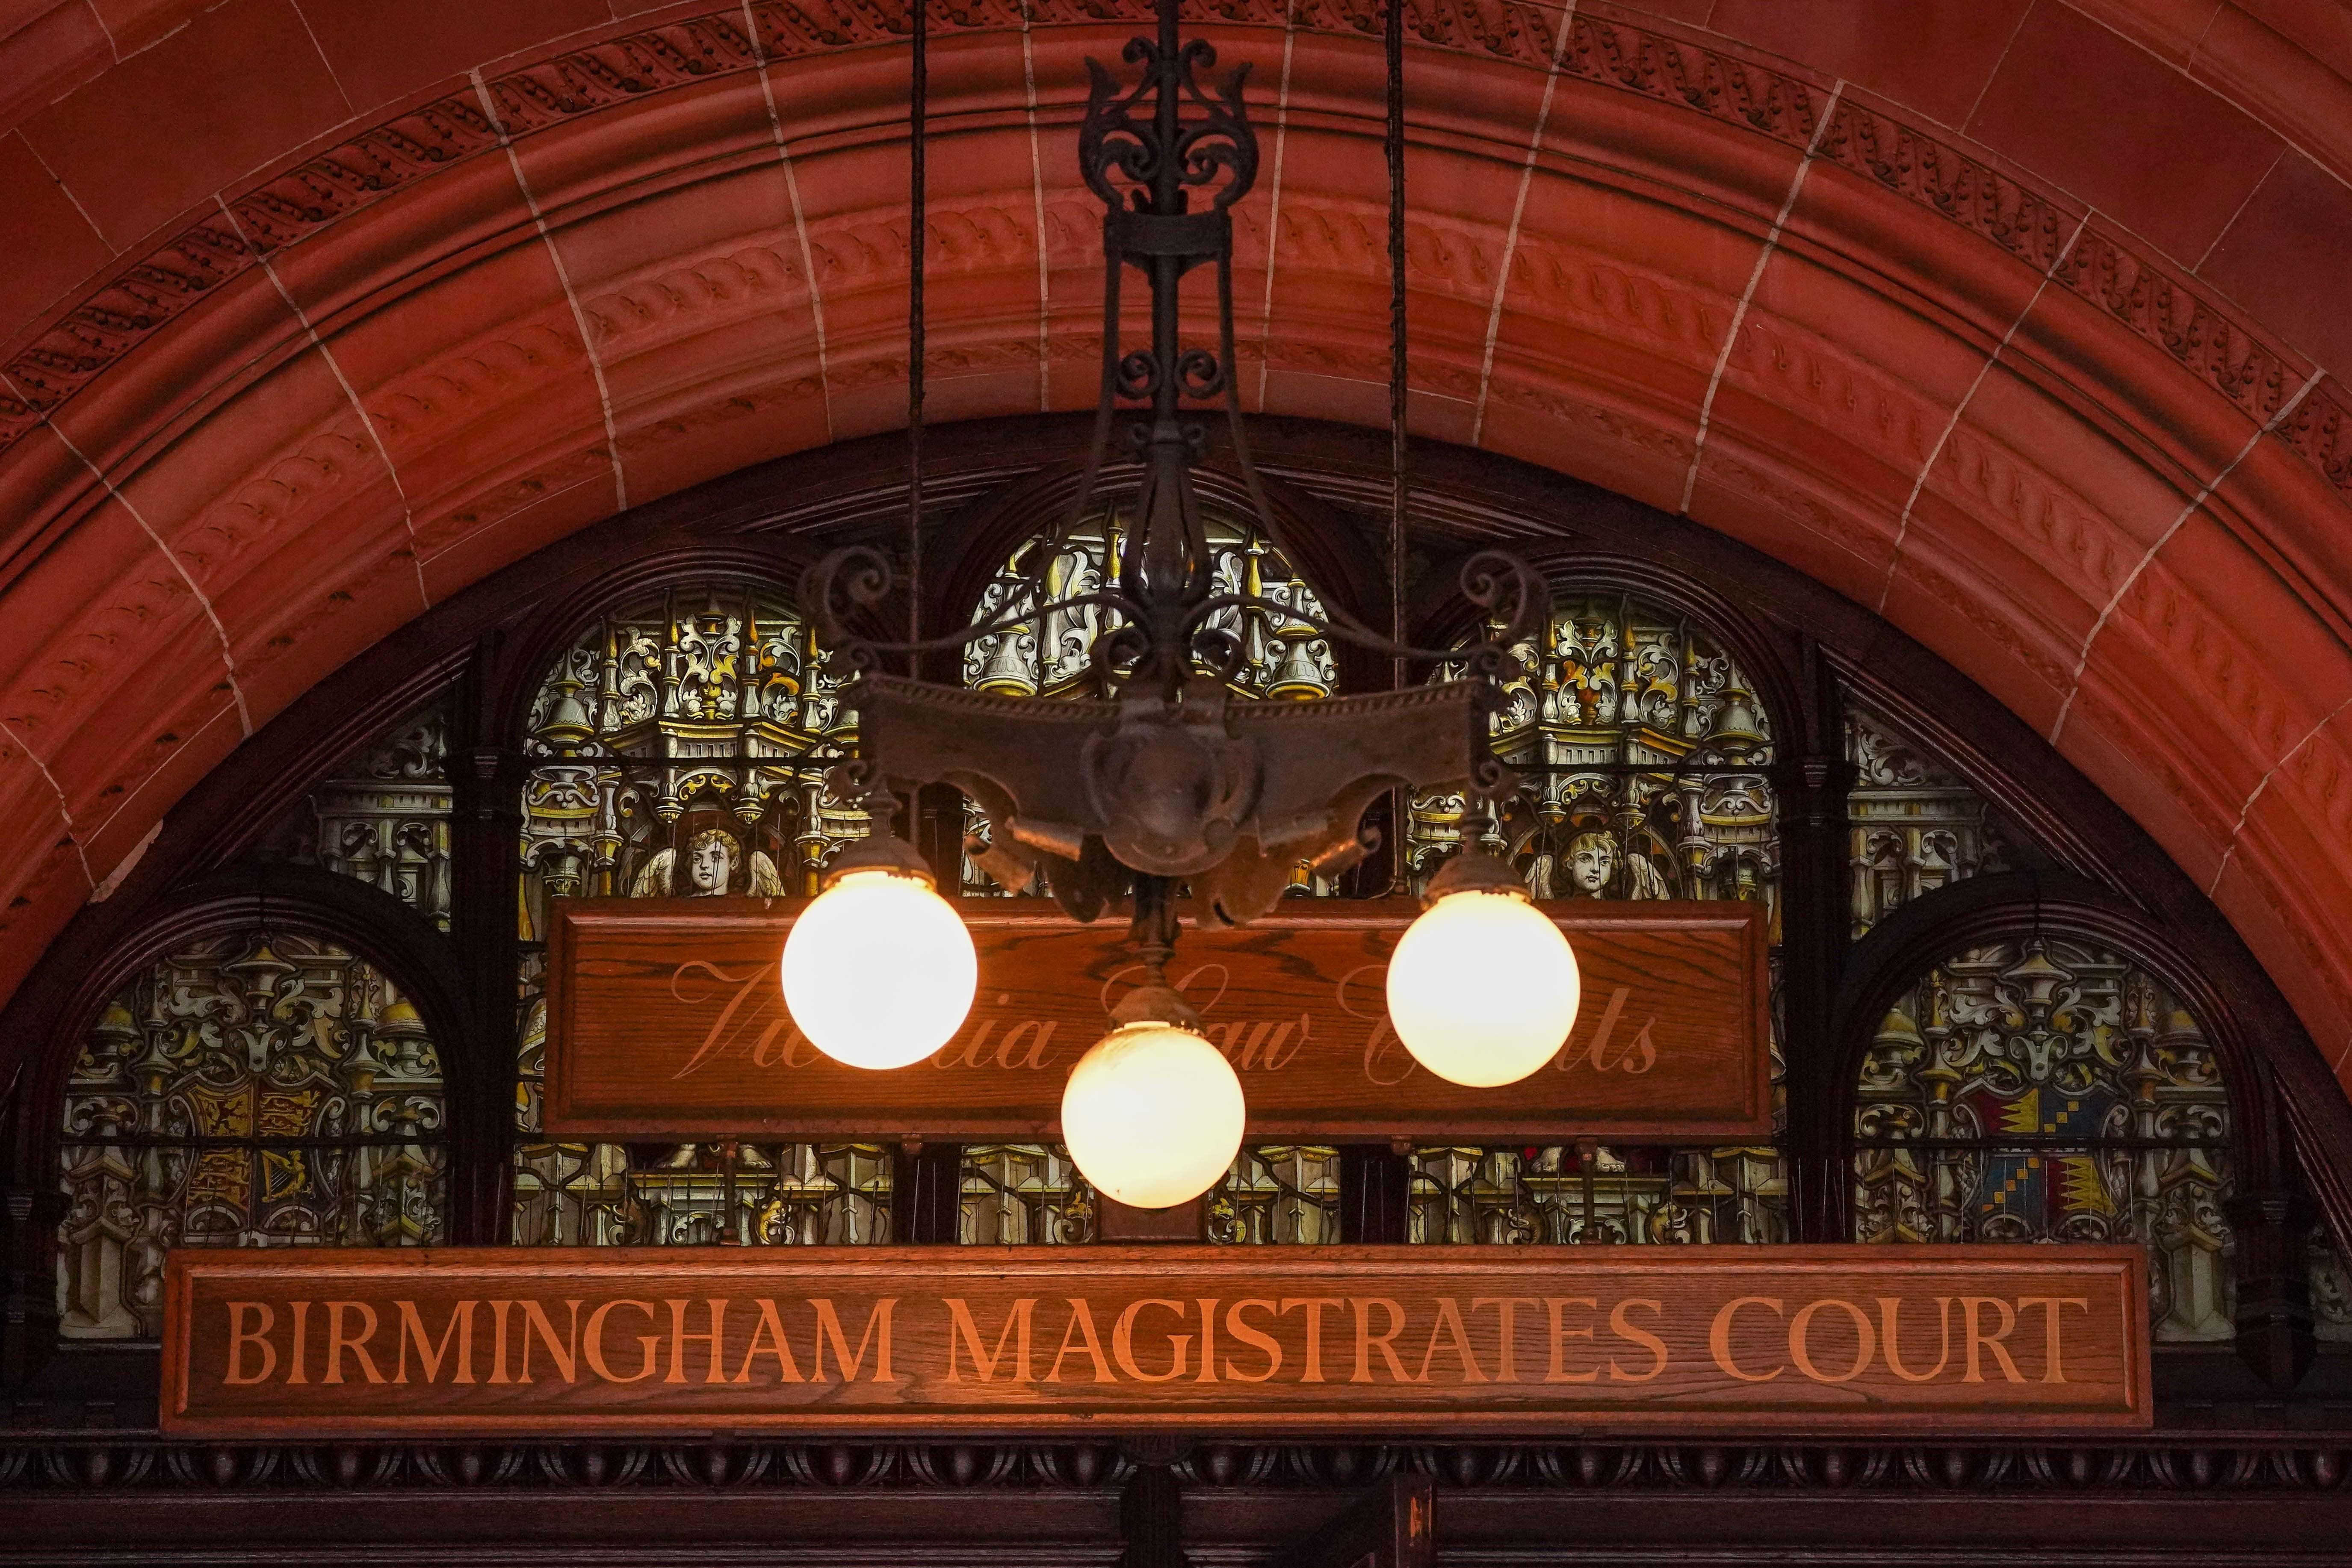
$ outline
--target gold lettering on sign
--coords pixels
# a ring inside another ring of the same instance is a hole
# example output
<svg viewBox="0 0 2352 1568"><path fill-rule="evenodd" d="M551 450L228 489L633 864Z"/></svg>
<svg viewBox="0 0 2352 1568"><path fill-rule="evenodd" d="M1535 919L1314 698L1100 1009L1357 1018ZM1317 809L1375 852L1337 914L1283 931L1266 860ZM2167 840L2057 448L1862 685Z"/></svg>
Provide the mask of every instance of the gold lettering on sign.
<svg viewBox="0 0 2352 1568"><path fill-rule="evenodd" d="M1587 995L1582 1016L1544 1072L1503 1098L1443 1081L1421 1068L1394 1035L1384 1003L1387 957L1419 910L1412 900L1292 901L1244 932L1202 931L1171 982L1202 1016L1203 1035L1250 1086L1252 1133L1275 1144L1402 1137L1428 1142L1554 1143L1586 1136L1640 1143L1738 1143L1766 1135L1771 1126L1765 918L1760 907L1734 901L1556 902L1542 907L1576 942ZM632 1142L723 1134L829 1141L895 1127L964 1142L1049 1136L1063 1079L1141 972L1108 931L986 900L964 910L979 957L979 989L964 1023L912 1073L861 1073L817 1051L791 1016L776 981L773 958L805 905L796 899L560 900L551 912L542 1127L552 1135ZM551 1378L545 1344L510 1305L503 1344L512 1382L529 1335L536 1380ZM1198 1343L1223 1325L1202 1324L1194 1310L1188 1376L1221 1381L1222 1356L1203 1363ZM323 1291L306 1331L305 1376L323 1376ZM499 1343L484 1290L479 1376L488 1377ZM1118 1308L1097 1300L1096 1326L1108 1357ZM1036 1334L1058 1334L1060 1314L1040 1306ZM371 1353L387 1370L388 1317ZM365 1380L348 1347L341 1354L345 1381ZM1418 1353L1418 1326L1397 1352L1408 1365ZM561 1338L562 1310L546 1301ZM809 1371L805 1334L793 1346Z"/></svg>
<svg viewBox="0 0 2352 1568"><path fill-rule="evenodd" d="M643 1313L650 1325L658 1320L652 1302L633 1299L623 1299L602 1303L591 1313L586 1328L585 1362L593 1374L607 1384L630 1384L652 1377L658 1370L659 1335L649 1332L637 1337L642 1358L635 1373L615 1373L607 1359L603 1338L608 1318L617 1310L626 1308Z"/></svg>
<svg viewBox="0 0 2352 1568"><path fill-rule="evenodd" d="M1267 1358L1264 1372L1251 1373L1238 1368L1229 1357L1224 1363L1224 1375L1230 1380L1253 1384L1269 1382L1281 1369L1284 1358L1281 1342L1270 1333L1251 1325L1241 1316L1245 1309L1258 1308L1272 1317L1284 1310L1281 1304L1271 1299L1245 1298L1235 1301L1227 1312L1226 1326L1229 1336L1255 1348Z"/></svg>
<svg viewBox="0 0 2352 1568"><path fill-rule="evenodd" d="M473 1384L472 1337L474 1309L479 1304L474 1300L458 1300L452 1307L438 1341L430 1340L415 1301L404 1299L395 1301L400 1325L394 1384L408 1383L408 1351L414 1343L425 1383L436 1383L445 1360L452 1354L451 1342L454 1335L456 1371L451 1381L457 1384Z"/></svg>
<svg viewBox="0 0 2352 1568"><path fill-rule="evenodd" d="M1334 1319L1349 1329L1347 1384L1469 1387L1521 1382L1521 1351L1535 1334L1548 1384L1645 1383L1674 1369L1664 1299L1631 1296L1381 1296L1135 1298L1119 1300L1106 1336L1093 1299L1067 1296L1040 1327L1042 1298L931 1297L917 1303L917 1317L944 1382L1011 1386L1035 1385L1038 1341L1059 1334L1042 1382L1150 1385L1330 1382L1325 1358ZM898 1360L901 1298L805 1297L799 1332L775 1298L489 1299L495 1340L488 1384L749 1384L763 1358L774 1365L761 1384L906 1384ZM1739 1295L1707 1312L1703 1342L1714 1367L1744 1384L1771 1384L1790 1373L1823 1385L1848 1384L1883 1369L1900 1384L2067 1383L2067 1312L2094 1313L2089 1296L1935 1296L1940 1348L1933 1365L1914 1365L1905 1335L1919 1336L1903 1297L1853 1298ZM475 1327L481 1299L457 1299L436 1324L414 1298L291 1302L323 1309L325 1368L315 1381L298 1374L290 1332L308 1314L281 1314L271 1302L231 1299L217 1303L222 1385L476 1384ZM2021 1368L2010 1342L2038 1310L2040 1365ZM1954 1361L1949 1331L1955 1304L1976 1356ZM793 1342L807 1345L807 1375ZM848 1323L866 1312L853 1344Z"/></svg>
<svg viewBox="0 0 2352 1568"><path fill-rule="evenodd" d="M2062 1308L2070 1306L2091 1311L2091 1303L2087 1298L2020 1297L2019 1309L2039 1306L2045 1310L2045 1372L2042 1381L2052 1384L2065 1384L2062 1351L2062 1331L2059 1316Z"/></svg>
<svg viewBox="0 0 2352 1568"><path fill-rule="evenodd" d="M551 1430L808 1423L957 1424L1014 1409L1026 1420L1248 1422L1255 1410L1308 1426L1363 1416L1435 1431L1450 1415L1491 1428L1559 1422L1761 1420L1793 1411L1816 1430L1936 1412L2053 1426L2146 1424L2145 1258L2136 1250L2084 1247L2089 1265L2035 1247L1924 1248L1927 1265L1879 1249L1790 1247L1752 1261L1722 1258L1728 1248L1666 1249L1664 1262L1570 1251L1556 1258L1337 1248L1317 1258L1239 1257L1223 1248L1118 1249L1069 1260L1046 1248L873 1248L772 1259L551 1252L521 1260L501 1248L437 1250L418 1259L176 1254L168 1266L166 1389L174 1426L285 1417L341 1430L547 1421Z"/></svg>
<svg viewBox="0 0 2352 1568"><path fill-rule="evenodd" d="M1017 1374L1011 1380L1023 1384L1032 1382L1031 1362L1032 1321L1037 1298L1021 1298L1014 1302L999 1331L993 1352L982 1349L982 1336L964 1299L950 1297L946 1301L951 1319L946 1377L949 1382L961 1381L957 1360L957 1344L967 1345L982 1383L992 1382L997 1366L1005 1355L1007 1338L1015 1336Z"/></svg>
<svg viewBox="0 0 2352 1568"><path fill-rule="evenodd" d="M823 1060L786 1015L761 1020L761 1009L774 1005L772 975L763 969L741 975L698 958L674 967L668 994L682 1005L699 1009L719 1002L719 1011L669 1079L680 1081L733 1055L759 1068L797 1068ZM929 1058L935 1068L1038 1072L1060 1066L1055 1042L1060 1021L1030 1016L1007 1019L977 1014L965 1031ZM1587 1039L1570 1037L1553 1061L1554 1069L1644 1074L1658 1063L1654 1017L1644 1018L1629 1039L1618 1039L1619 1026L1632 994L1629 986L1612 987ZM1303 1013L1295 1017L1216 1020L1204 1025L1204 1034L1239 1072L1279 1073L1314 1042L1314 1015ZM1386 964L1364 964L1351 970L1334 984L1334 1002L1341 1012L1370 1024L1360 1053L1362 1073L1369 1083L1384 1088L1403 1082L1419 1068L1394 1037L1383 1005L1369 1014L1348 999L1351 984L1370 993L1381 984ZM725 991L701 989L697 982L714 982ZM996 999L1000 1007L1013 1000L1004 993Z"/></svg>

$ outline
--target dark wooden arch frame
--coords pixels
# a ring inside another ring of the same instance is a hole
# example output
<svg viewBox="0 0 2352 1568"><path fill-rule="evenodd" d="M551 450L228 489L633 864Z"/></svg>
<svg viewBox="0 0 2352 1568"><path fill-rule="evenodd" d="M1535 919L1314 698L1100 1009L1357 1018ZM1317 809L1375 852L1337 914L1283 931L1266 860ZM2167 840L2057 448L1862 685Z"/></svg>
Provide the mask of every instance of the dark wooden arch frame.
<svg viewBox="0 0 2352 1568"><path fill-rule="evenodd" d="M2032 869L1984 875L1947 885L1902 907L1853 946L1843 966L1828 1056L1836 1072L1841 1168L1852 1172L1857 1149L1853 1130L1861 1069L1877 1027L1898 996L1932 967L1973 944L2036 934L2095 942L2147 968L2188 1007L2217 1051L2229 1096L2236 1194L2227 1203L2237 1243L2237 1342L2241 1356L2276 1386L2292 1386L2315 1354L2304 1244L2315 1209L2304 1189L2295 1155L2296 1130L2284 1115L2275 1063L2247 1032L2248 1016L2197 952L2197 943L2102 883L2063 870ZM2322 1209L2338 1237L2341 1218Z"/></svg>
<svg viewBox="0 0 2352 1568"><path fill-rule="evenodd" d="M476 1089L485 1077L479 1056L488 1033L479 1027L448 943L428 921L394 897L367 883L314 868L264 862L205 873L171 888L147 906L141 920L118 926L87 953L88 962L55 977L43 1001L54 1030L54 1047L28 1061L7 1162L11 1188L48 1192L47 1242L43 1260L53 1276L54 1228L63 1205L54 1189L63 1131L53 1112L64 1097L74 1055L108 998L138 972L195 940L257 929L296 931L341 945L387 975L415 1007L442 1066L446 1167L453 1214L465 1207L461 1186L477 1174L464 1167L459 1152L482 1142L485 1122L507 1114L501 1102L486 1100ZM22 1237L12 1237L11 1263L22 1268Z"/></svg>
<svg viewBox="0 0 2352 1568"><path fill-rule="evenodd" d="M2212 993L2208 1027L2240 1042L2238 1121L2261 1149L2284 1150L2277 1117L2291 1122L2305 1174L2341 1235L2352 1215L2352 1108L2282 997L2217 911L2135 824L1989 695L1858 605L1722 535L1562 475L1459 447L1423 443L1414 453L1422 569L1407 597L1413 637L1436 643L1454 589L1449 560L1490 539L1699 620L1742 661L1775 728L1774 788L1782 814L1784 951L1792 1114L1789 1150L1801 1237L1843 1236L1851 1077L1837 1044L1845 951L1847 826L1841 706L1850 688L1929 743L1950 743L1969 783L2037 831L2051 825L2055 852L2171 945ZM519 718L552 654L595 607L642 588L714 573L790 573L834 544L904 537L905 439L885 435L761 466L639 508L539 551L421 616L320 682L190 792L110 900L84 908L0 1016L0 1053L32 1040L57 1057L72 1044L79 975L95 971L235 864L329 766L439 689L454 688L451 767L459 863L509 854L519 822ZM467 1142L452 1141L453 1228L461 1240L500 1237L512 1121L504 1112L514 1044L512 885L460 873L446 983L459 999L443 1047L452 1094L467 1102ZM1042 416L943 426L929 433L926 481L944 520L927 530L935 559L960 552L964 574L940 573L927 595L927 624L939 626L980 560L978 542L1013 526L1013 497L1034 499L1072 482L1083 417ZM1384 582L1373 547L1388 454L1380 434L1307 421L1267 419L1253 437L1309 571L1341 563L1351 597ZM56 1152L34 1101L19 1147L39 1171ZM2291 1174L2275 1157L2278 1205L2292 1206ZM1203 485L1222 500L1232 480L1212 471ZM11 1241L11 1265L26 1267L23 1237Z"/></svg>
<svg viewBox="0 0 2352 1568"><path fill-rule="evenodd" d="M2258 1173L2277 1169L2285 1153L2274 1119L2266 1112L2273 1085L2268 1065L2242 1030L2243 1020L2191 952L2146 911L2096 883L2061 870L2021 870L1986 874L1954 882L1904 905L1854 944L1843 969L1839 1007L1831 1024L1834 1062L1848 1089L1843 1108L1849 1157L1854 1089L1875 1030L1900 995L1933 966L1974 944L2037 934L2097 942L2147 968L2188 1006L2219 1055L2235 1110L2241 1096L2250 1101L2254 1114L2232 1117L2232 1154L2244 1169Z"/></svg>

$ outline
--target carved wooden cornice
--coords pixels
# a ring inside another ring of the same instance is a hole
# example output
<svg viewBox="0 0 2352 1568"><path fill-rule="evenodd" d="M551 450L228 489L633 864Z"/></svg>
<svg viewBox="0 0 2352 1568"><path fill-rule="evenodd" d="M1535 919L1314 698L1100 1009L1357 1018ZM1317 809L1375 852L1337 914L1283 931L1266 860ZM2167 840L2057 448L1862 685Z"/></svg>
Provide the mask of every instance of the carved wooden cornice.
<svg viewBox="0 0 2352 1568"><path fill-rule="evenodd" d="M1462 1445L1205 1443L1174 1466L1187 1488L1354 1491L1391 1472L1428 1475L1442 1488L1517 1492L2000 1493L2112 1495L2119 1493L2309 1494L2352 1490L2352 1431L2286 1435L2105 1438L2095 1444L1948 1442L1869 1444L1582 1442ZM720 1436L686 1441L287 1444L188 1444L152 1436L0 1436L0 1492L151 1493L370 1490L425 1494L462 1489L581 1489L613 1493L686 1489L1031 1492L1115 1490L1134 1468L1114 1443L771 1442Z"/></svg>

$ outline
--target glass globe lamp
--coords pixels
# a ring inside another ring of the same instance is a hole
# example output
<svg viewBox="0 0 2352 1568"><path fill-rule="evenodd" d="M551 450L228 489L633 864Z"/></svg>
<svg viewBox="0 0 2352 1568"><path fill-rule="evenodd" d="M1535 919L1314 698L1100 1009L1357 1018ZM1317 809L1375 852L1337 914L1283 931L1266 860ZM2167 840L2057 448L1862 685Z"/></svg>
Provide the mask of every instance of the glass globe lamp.
<svg viewBox="0 0 2352 1568"><path fill-rule="evenodd" d="M1574 1025L1580 1002L1580 974L1571 946L1556 924L1532 904L1523 886L1501 861L1474 849L1455 858L1432 880L1423 912L1400 939L1387 970L1387 1003L1392 1027L1414 1059L1440 1078L1469 1087L1496 1087L1517 1081L1540 1069L1559 1053Z"/></svg>
<svg viewBox="0 0 2352 1568"><path fill-rule="evenodd" d="M977 957L971 936L952 907L937 893L933 877L909 846L883 828L839 855L820 895L791 927L782 953L781 980L787 1008L799 1030L824 1054L846 1065L873 1069L896 1068L923 1059L950 1041L969 1015L977 985Z"/></svg>
<svg viewBox="0 0 2352 1568"><path fill-rule="evenodd" d="M1134 1208L1158 1209L1187 1202L1209 1189L1230 1169L1242 1140L1246 1108L1240 1081L1225 1058L1198 1032L1198 1018L1165 984L1145 984L1130 994L1113 1016L1118 1026L1080 1058L1066 1085L1061 1106L1062 1136L1075 1163L1098 1193Z"/></svg>

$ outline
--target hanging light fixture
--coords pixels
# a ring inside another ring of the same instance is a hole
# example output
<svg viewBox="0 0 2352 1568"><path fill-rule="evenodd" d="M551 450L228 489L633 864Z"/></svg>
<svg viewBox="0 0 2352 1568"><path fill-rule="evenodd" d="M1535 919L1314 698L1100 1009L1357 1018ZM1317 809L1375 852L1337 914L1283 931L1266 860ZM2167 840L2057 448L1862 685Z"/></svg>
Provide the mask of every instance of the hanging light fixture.
<svg viewBox="0 0 2352 1568"><path fill-rule="evenodd" d="M1455 786L1493 811L1517 782L1489 747L1490 720L1550 603L1544 579L1515 556L1484 550L1463 565L1459 585L1487 640L1454 649L1410 647L1402 637L1404 433L1402 25L1388 26L1391 300L1391 627L1385 636L1335 605L1321 616L1254 592L1221 592L1191 472L1206 442L1193 404L1223 403L1234 464L1268 543L1297 562L1252 461L1234 380L1232 207L1255 184L1259 152L1241 99L1246 66L1209 89L1194 75L1215 65L1213 47L1180 37L1177 0L1159 0L1157 35L1128 46L1141 79L1122 89L1096 61L1078 143L1081 175L1105 207L1106 331L1095 435L1067 510L1003 607L976 625L926 639L920 626L924 5L915 0L908 638L876 640L871 619L895 591L893 566L872 547L839 549L809 569L800 598L841 668L857 672L841 700L858 713L862 755L829 777L834 795L866 806L877 838L844 855L826 890L795 924L783 960L793 1016L822 1050L865 1066L920 1059L959 1026L975 983L969 935L956 947L918 859L889 830L898 786L950 783L978 805L990 829L968 852L1000 884L1026 887L1042 872L1052 896L1080 922L1131 899L1133 937L1147 974L1066 1086L1063 1133L1081 1171L1105 1194L1139 1207L1165 1206L1197 1196L1230 1165L1243 1131L1240 1082L1165 979L1183 888L1200 926L1241 926L1274 907L1302 861L1327 879L1353 867L1378 841L1361 824L1371 803L1394 792ZM1462 1084L1502 1084L1524 1076L1559 1047L1575 1014L1574 955L1500 865L1471 850L1432 887L1432 904L1400 945L1389 985L1401 1038L1431 1069ZM1107 627L1093 649L1103 700L1042 700L929 683L919 661L1055 613L1085 610ZM1293 623L1391 660L1395 690L1295 702L1229 702L1244 641L1215 623L1254 616ZM1136 492L1106 585L1049 603L1046 572L1093 509L1115 426L1125 415ZM1196 267L1213 270L1219 322L1215 348L1181 342L1179 282ZM1117 330L1127 268L1143 273L1152 300L1150 347L1123 350ZM1409 661L1458 668L1460 679L1410 686ZM909 674L885 673L885 656L905 656Z"/></svg>
<svg viewBox="0 0 2352 1568"><path fill-rule="evenodd" d="M1113 1010L1114 1029L1080 1058L1066 1086L1061 1106L1062 1135L1073 1159L1098 1193L1137 1208L1162 1208L1189 1201L1212 1186L1230 1167L1240 1146L1246 1114L1242 1085L1229 1062L1202 1035L1197 1015L1166 980L1164 964L1174 949L1175 909L1163 889L1145 891L1153 906L1137 912L1145 977Z"/></svg>
<svg viewBox="0 0 2352 1568"><path fill-rule="evenodd" d="M1549 1062L1566 1042L1579 1012L1581 976L1570 945L1558 926L1532 905L1523 883L1500 860L1473 847L1448 863L1430 883L1423 913L1408 928L1391 956L1385 979L1388 1013L1399 1039L1416 1061L1442 1079L1470 1087L1497 1087L1523 1079Z"/></svg>
<svg viewBox="0 0 2352 1568"><path fill-rule="evenodd" d="M836 858L819 896L788 932L781 964L782 984L789 1012L801 1031L820 1051L847 1065L878 1070L908 1066L935 1052L952 1037L969 1014L977 986L977 956L971 935L953 909L936 891L934 876L910 846L891 832L886 816L871 835Z"/></svg>

